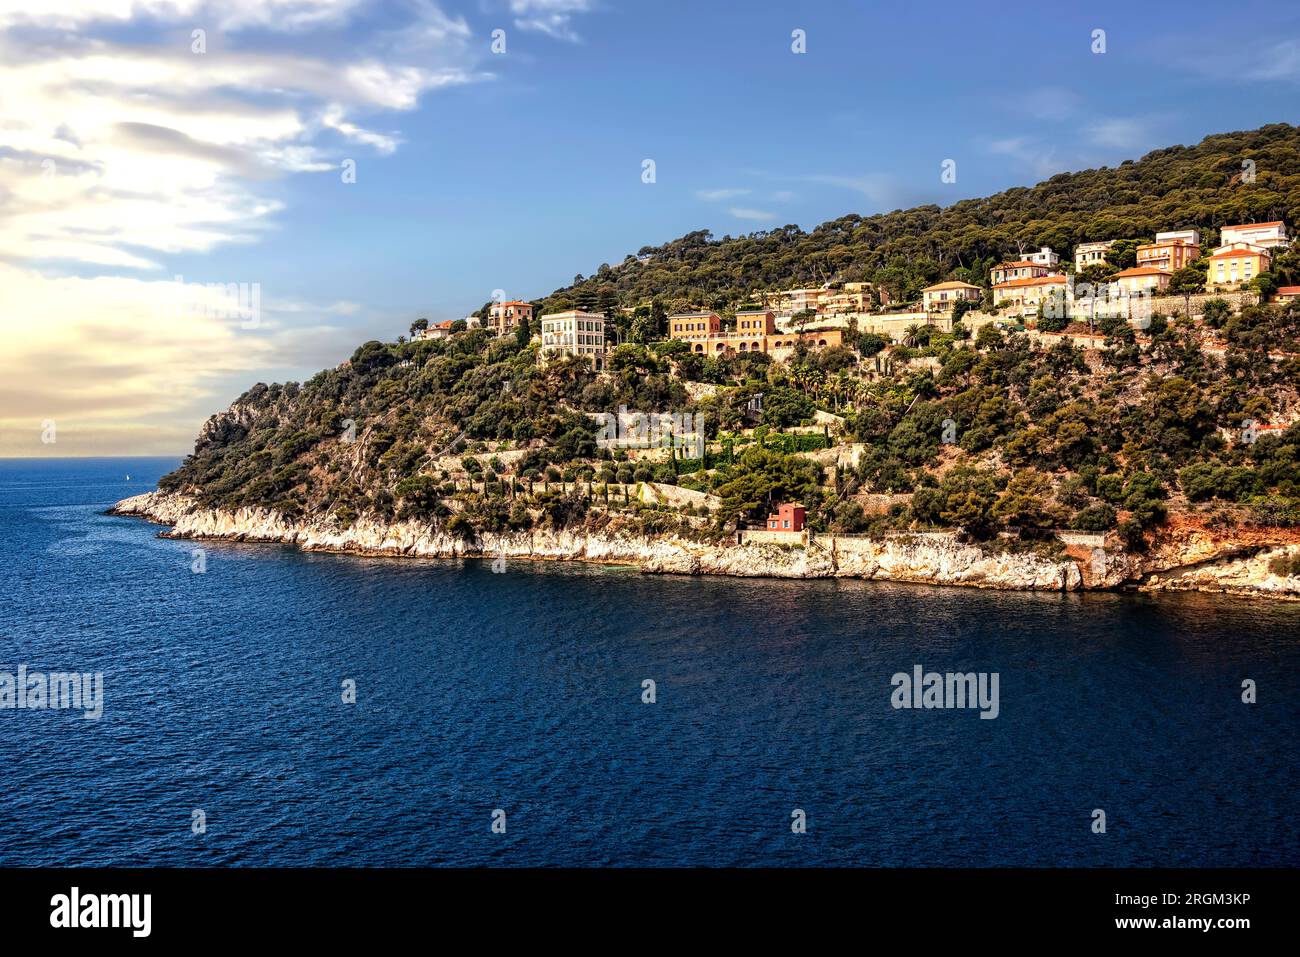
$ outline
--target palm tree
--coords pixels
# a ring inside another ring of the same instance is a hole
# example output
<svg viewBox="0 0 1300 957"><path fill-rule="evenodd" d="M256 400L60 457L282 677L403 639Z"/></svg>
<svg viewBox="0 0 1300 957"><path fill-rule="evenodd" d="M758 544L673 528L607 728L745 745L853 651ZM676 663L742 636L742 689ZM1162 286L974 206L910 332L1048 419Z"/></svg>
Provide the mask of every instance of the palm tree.
<svg viewBox="0 0 1300 957"><path fill-rule="evenodd" d="M911 348L916 347L919 342L921 334L920 327L915 324L911 324L904 330L903 344Z"/></svg>

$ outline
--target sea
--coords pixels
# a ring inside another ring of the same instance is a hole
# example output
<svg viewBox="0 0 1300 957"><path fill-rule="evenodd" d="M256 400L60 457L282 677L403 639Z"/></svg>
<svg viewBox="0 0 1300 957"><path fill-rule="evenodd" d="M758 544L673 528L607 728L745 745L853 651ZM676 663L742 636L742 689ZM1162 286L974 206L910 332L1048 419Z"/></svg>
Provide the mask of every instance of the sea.
<svg viewBox="0 0 1300 957"><path fill-rule="evenodd" d="M1142 866L1295 867L1299 862L1300 604L1196 594L1020 593L862 581L674 577L590 564L393 559L302 552L290 546L165 540L156 524L104 514L116 500L152 489L177 459L103 458L0 461L0 866ZM996 676L996 710L948 695L946 674ZM919 670L945 679L930 708L898 689ZM79 709L65 683L61 697L32 697L54 674L86 676Z"/></svg>

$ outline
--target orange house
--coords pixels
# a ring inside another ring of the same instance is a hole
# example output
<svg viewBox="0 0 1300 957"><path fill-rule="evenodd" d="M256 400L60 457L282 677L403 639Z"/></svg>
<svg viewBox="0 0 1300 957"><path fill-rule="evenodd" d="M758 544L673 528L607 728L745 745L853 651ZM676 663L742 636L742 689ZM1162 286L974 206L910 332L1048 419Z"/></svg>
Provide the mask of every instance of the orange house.
<svg viewBox="0 0 1300 957"><path fill-rule="evenodd" d="M768 310L747 310L736 312L736 334L740 336L771 335L776 331L774 314Z"/></svg>
<svg viewBox="0 0 1300 957"><path fill-rule="evenodd" d="M708 312L675 314L669 317L669 337L673 339L686 340L703 339L720 334L721 328L721 319L716 313Z"/></svg>
<svg viewBox="0 0 1300 957"><path fill-rule="evenodd" d="M767 530L796 533L802 532L805 524L806 510L803 505L795 504L780 504L775 514L770 514L767 520Z"/></svg>
<svg viewBox="0 0 1300 957"><path fill-rule="evenodd" d="M1189 264L1200 256L1200 246L1179 240L1165 240L1139 246L1136 250L1137 267L1154 268L1169 272L1174 272Z"/></svg>

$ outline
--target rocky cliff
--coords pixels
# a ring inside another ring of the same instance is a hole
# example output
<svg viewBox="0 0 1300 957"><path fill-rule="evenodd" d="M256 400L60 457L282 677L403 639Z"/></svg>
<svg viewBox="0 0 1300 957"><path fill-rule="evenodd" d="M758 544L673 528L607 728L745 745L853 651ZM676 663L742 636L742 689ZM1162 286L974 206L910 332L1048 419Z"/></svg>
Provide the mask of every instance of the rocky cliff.
<svg viewBox="0 0 1300 957"><path fill-rule="evenodd" d="M363 518L346 529L327 521L292 521L264 508L243 508L231 511L200 508L183 495L154 492L123 500L114 507L113 513L143 517L172 527L168 537L290 543L307 550L418 557L476 557L533 560L560 560L633 565L648 573L711 574L747 577L815 578L847 577L1018 590L1078 590L1083 580L1073 561L1056 561L1029 554L989 554L978 547L943 539L853 539L824 537L808 548L766 544L709 544L669 537L651 538L584 529L481 535L473 540L459 539L433 526L414 522L377 523Z"/></svg>
<svg viewBox="0 0 1300 957"><path fill-rule="evenodd" d="M1272 574L1268 562L1278 555L1300 551L1296 545L1267 547L1192 536L1184 540L1160 542L1148 555L1109 554L1102 573L1073 553L1059 560L1031 553L993 552L943 536L880 538L818 536L809 547L748 543L742 545L704 543L673 537L649 537L588 528L481 535L468 541L429 524L405 521L382 523L363 518L345 529L328 520L291 520L265 508L205 509L183 495L153 492L122 500L111 510L118 515L140 516L171 527L167 537L289 543L306 550L409 557L468 557L570 561L632 565L648 573L727 575L741 577L815 578L845 577L1012 590L1074 591L1089 588L1136 587L1146 591L1189 590L1300 600L1300 579Z"/></svg>

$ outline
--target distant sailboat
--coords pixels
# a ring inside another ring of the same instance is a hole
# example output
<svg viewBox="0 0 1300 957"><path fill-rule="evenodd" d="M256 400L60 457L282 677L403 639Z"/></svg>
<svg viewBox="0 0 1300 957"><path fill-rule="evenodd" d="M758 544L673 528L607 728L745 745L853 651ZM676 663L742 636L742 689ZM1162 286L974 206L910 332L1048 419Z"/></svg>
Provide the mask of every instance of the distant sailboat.
<svg viewBox="0 0 1300 957"><path fill-rule="evenodd" d="M125 477L125 480L128 482L132 479L128 473Z"/></svg>

